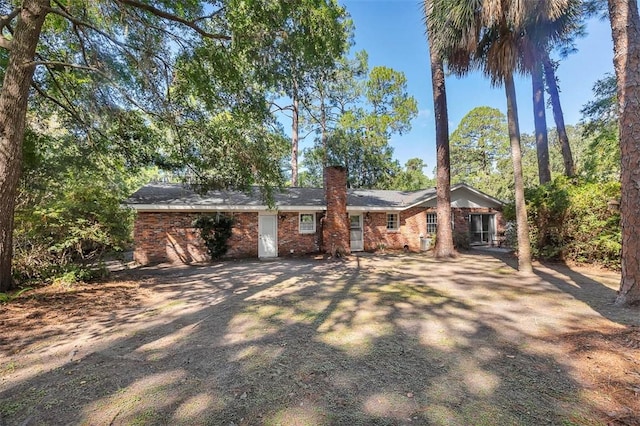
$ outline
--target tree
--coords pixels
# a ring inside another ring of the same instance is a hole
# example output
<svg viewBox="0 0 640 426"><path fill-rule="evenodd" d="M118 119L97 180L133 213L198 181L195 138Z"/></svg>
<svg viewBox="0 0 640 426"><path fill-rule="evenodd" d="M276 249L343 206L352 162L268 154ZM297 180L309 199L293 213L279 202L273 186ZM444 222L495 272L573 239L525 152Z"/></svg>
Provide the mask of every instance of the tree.
<svg viewBox="0 0 640 426"><path fill-rule="evenodd" d="M316 142L322 153L320 160L314 163L320 170L316 175L322 175L322 180L313 186L324 186L324 169L327 165L328 139L330 133L336 129L341 117L362 95L363 88L361 84L354 84L353 82L362 82L368 71L368 57L367 52L363 50L355 53L354 57L350 59L344 56L338 60L335 68L331 70L325 70L315 76L311 81L304 99L303 119L304 127L318 136ZM309 172L303 172L309 181ZM311 166L311 162L307 162L307 166Z"/></svg>
<svg viewBox="0 0 640 426"><path fill-rule="evenodd" d="M450 188L451 184L450 155L447 105L444 67L443 63L444 57L437 44L432 41L434 37L434 27L431 22L438 19L435 15L441 11L435 11L433 1L425 0L424 5L424 15L426 23L431 69L431 77L434 102L437 159L436 176L437 220L435 256L439 258L452 257L456 254L453 241L453 234L451 222L451 193Z"/></svg>
<svg viewBox="0 0 640 426"><path fill-rule="evenodd" d="M581 0L557 0L549 4L549 8L541 7L535 8L527 13L523 22L522 40L518 41L523 69L529 72L532 78L533 104L538 162L539 180L541 184L548 183L551 179L549 163L549 153L544 94L544 84L546 78L551 100L556 126L559 132L562 150L565 163L565 173L569 176L573 175L573 167L569 142L566 135L555 74L555 67L551 65L549 53L552 49L560 47L565 56L572 50L575 37L583 33L582 16L580 12Z"/></svg>
<svg viewBox="0 0 640 426"><path fill-rule="evenodd" d="M427 167L423 160L419 158L410 158L405 164L405 169L397 173L390 186L390 189L409 191L413 191L428 188L434 186L434 181L428 177L423 173L423 169Z"/></svg>
<svg viewBox="0 0 640 426"><path fill-rule="evenodd" d="M267 108L266 92L276 78L280 52L273 48L286 32L289 21L297 9L316 7L318 2L311 3L267 1L248 3L241 0L176 2L143 2L135 0L95 1L24 0L19 2L3 2L0 44L7 58L0 98L0 259L0 292L11 288L12 235L16 190L22 164L22 146L30 89L47 108L37 109L37 114L44 114L51 110L83 141L107 152L114 147L105 133L111 117L121 111L137 111L143 114L146 124L165 132L168 145L165 158L156 158L166 166L195 175L209 185L246 187L254 183L265 185L267 192L282 179L278 164L252 150L268 149L270 144L259 143L257 135L270 134L269 140L276 141L278 132ZM189 131L202 122L209 124L207 135L218 147L207 152L188 139ZM252 134L235 140L228 139L241 133L229 131L242 120L251 120ZM310 50L321 45L314 34L307 34L306 45ZM202 157L204 154L221 155L227 162ZM227 166L220 170L212 169L221 164ZM247 172L237 173L240 164ZM197 76L187 85L188 76ZM198 166L205 168L204 173L199 173Z"/></svg>
<svg viewBox="0 0 640 426"><path fill-rule="evenodd" d="M314 179L306 175L307 180L318 182L323 163L339 164L346 168L348 186L356 188L388 188L400 168L398 163L392 159L392 149L389 145L389 139L394 133L402 134L410 129L411 121L417 113L417 105L415 99L407 93L406 80L404 74L387 67L378 66L371 69L366 79L362 80L359 72L351 75L359 77L333 87L338 91L328 95L328 99L345 101L335 110L338 114L335 126L326 136L326 151L321 144L322 140L316 140L316 145L305 152L304 164L308 171L318 174Z"/></svg>
<svg viewBox="0 0 640 426"><path fill-rule="evenodd" d="M558 139L562 154L564 167L564 172L567 177L573 177L575 174L575 167L568 135L564 121L564 116L561 105L557 80L555 73L556 64L552 62L547 52L544 52L543 60L544 73L546 85L550 98L554 120L556 124L556 128Z"/></svg>
<svg viewBox="0 0 640 426"><path fill-rule="evenodd" d="M548 134L546 122L544 91L544 82L542 66L540 61L532 67L531 75L533 99L534 122L537 152L537 156L539 183L542 185L551 181L551 172L549 164L549 153Z"/></svg>
<svg viewBox="0 0 640 426"><path fill-rule="evenodd" d="M621 160L621 207L622 247L622 274L620 288L615 302L619 305L627 305L640 302L640 240L636 237L640 232L640 193L636 184L640 181L640 133L635 129L640 111L640 19L636 0L608 0L609 12L614 45L614 64L617 80L617 92L619 111L619 133Z"/></svg>
<svg viewBox="0 0 640 426"><path fill-rule="evenodd" d="M483 106L473 109L465 115L450 137L451 147L452 179L455 183L463 182L492 195L504 197L503 185L497 185L493 178L496 173L502 176L504 162L509 159L509 145L507 125L505 115L497 109Z"/></svg>
<svg viewBox="0 0 640 426"><path fill-rule="evenodd" d="M13 280L11 274L13 247L12 236L14 224L14 212L16 195L22 162L22 143L24 136L28 94L35 68L34 58L40 32L45 19L48 0L25 0L21 8L14 12L17 20L13 33L13 39L0 38L2 47L10 51L8 64L4 74L4 79L0 99L0 291L7 291L13 287Z"/></svg>
<svg viewBox="0 0 640 426"><path fill-rule="evenodd" d="M444 18L438 20L438 27L433 31L446 54L449 67L456 73L460 75L467 73L470 67L480 67L494 85L504 84L507 103L507 116L514 176L514 183L518 244L518 263L520 271L527 273L532 271L527 219L522 172L522 161L519 129L513 72L524 69L524 65L519 54L521 38L527 21L532 15L547 12L549 16L553 4L544 4L544 12L538 9L541 5L537 2L520 2L503 0L485 0L480 5L462 0L438 0L438 7L445 11Z"/></svg>
<svg viewBox="0 0 640 426"><path fill-rule="evenodd" d="M594 98L581 109L583 126L582 136L590 141L586 148L582 167L587 179L591 181L603 182L612 180L619 181L620 177L620 151L618 133L619 135L617 100L617 84L615 76L610 73L595 83L592 90Z"/></svg>
<svg viewBox="0 0 640 426"><path fill-rule="evenodd" d="M349 45L351 30L350 22L346 18L346 10L334 1L304 0L297 5L282 3L291 9L283 37L279 37L273 45L274 52L273 56L281 58L277 63L279 79L275 80L276 88L285 93L291 100L291 104L283 108L290 111L292 120L291 137L291 186L298 186L298 151L300 127L301 101L307 96L313 81L333 71L337 59L342 57ZM314 34L314 43L309 43L310 34ZM300 3L305 5L300 8Z"/></svg>

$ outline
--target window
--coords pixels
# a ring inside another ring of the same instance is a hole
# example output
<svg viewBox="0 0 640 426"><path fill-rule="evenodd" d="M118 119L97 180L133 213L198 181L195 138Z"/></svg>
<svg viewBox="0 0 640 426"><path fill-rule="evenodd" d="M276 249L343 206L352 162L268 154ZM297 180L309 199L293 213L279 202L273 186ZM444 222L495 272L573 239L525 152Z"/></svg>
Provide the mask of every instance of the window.
<svg viewBox="0 0 640 426"><path fill-rule="evenodd" d="M387 213L386 229L390 231L397 231L399 228L399 215L396 213Z"/></svg>
<svg viewBox="0 0 640 426"><path fill-rule="evenodd" d="M316 233L316 228L315 213L300 213L299 218L299 233Z"/></svg>
<svg viewBox="0 0 640 426"><path fill-rule="evenodd" d="M427 213L427 233L430 234L435 234L437 230L437 213Z"/></svg>

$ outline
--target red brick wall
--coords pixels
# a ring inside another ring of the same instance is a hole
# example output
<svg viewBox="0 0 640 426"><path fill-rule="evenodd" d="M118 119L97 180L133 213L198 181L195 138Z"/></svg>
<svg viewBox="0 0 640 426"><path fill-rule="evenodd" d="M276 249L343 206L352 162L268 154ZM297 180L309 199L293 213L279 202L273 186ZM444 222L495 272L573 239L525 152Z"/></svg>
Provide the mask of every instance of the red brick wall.
<svg viewBox="0 0 640 426"><path fill-rule="evenodd" d="M420 251L420 235L426 235L426 214L423 208L414 207L401 212L399 212L399 231L386 230L387 220L387 212L369 212L364 214L364 249L368 251L379 250L381 244L390 249L403 249L405 245L412 251Z"/></svg>
<svg viewBox="0 0 640 426"><path fill-rule="evenodd" d="M188 263L206 261L208 256L206 248L196 229L191 225L198 213L170 212L165 213L149 212L141 212L137 214L134 226L134 260L141 264L165 262ZM229 250L226 257L257 257L257 213L234 213L235 224L232 235L228 242Z"/></svg>
<svg viewBox="0 0 640 426"><path fill-rule="evenodd" d="M137 214L134 227L134 260L141 264L148 264L164 262L185 263L201 262L209 259L206 248L196 229L192 225L198 213L174 212L168 213L142 212ZM318 252L320 243L320 214L316 213L316 233L302 235L299 231L299 212L281 212L277 215L278 221L278 251L280 256L297 255ZM258 257L258 213L237 213L232 213L235 221L231 237L228 242L229 249L225 257L232 258Z"/></svg>
<svg viewBox="0 0 640 426"><path fill-rule="evenodd" d="M320 243L319 233L320 229L320 222L319 224L320 215L316 213L316 233L300 233L299 228L299 212L280 212L278 215L278 250L279 256L296 255L318 252Z"/></svg>
<svg viewBox="0 0 640 426"><path fill-rule="evenodd" d="M345 168L340 166L326 167L326 183L325 194L327 206L326 216L323 222L323 250L328 253L332 253L337 250L342 250L347 253L350 251L350 239L349 220L346 207L347 197L346 191L347 187L347 180Z"/></svg>

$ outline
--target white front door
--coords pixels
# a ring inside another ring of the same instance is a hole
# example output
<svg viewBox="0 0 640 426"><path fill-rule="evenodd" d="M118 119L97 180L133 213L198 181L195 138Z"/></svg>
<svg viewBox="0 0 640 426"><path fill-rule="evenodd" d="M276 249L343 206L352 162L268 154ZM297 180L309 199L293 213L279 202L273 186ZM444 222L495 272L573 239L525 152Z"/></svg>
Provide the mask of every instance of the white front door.
<svg viewBox="0 0 640 426"><path fill-rule="evenodd" d="M362 214L350 214L350 247L351 251L363 251L364 247L363 237Z"/></svg>
<svg viewBox="0 0 640 426"><path fill-rule="evenodd" d="M260 258L277 257L277 215L259 215L259 226L258 255Z"/></svg>

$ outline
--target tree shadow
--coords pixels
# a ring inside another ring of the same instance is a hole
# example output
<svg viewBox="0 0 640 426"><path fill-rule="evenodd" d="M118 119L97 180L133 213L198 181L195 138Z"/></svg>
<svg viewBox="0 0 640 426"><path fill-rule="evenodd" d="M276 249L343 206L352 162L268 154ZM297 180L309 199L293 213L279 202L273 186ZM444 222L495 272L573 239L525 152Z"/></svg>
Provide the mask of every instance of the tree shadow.
<svg viewBox="0 0 640 426"><path fill-rule="evenodd" d="M622 325L640 325L640 319L637 314L637 309L613 305L618 292L602 282L597 281L574 270L565 265L556 263L544 263L534 269L534 273L543 280L551 284L560 290L583 302L604 317L612 321Z"/></svg>
<svg viewBox="0 0 640 426"><path fill-rule="evenodd" d="M400 258L356 258L348 262L320 262L298 259L270 263L252 262L227 263L197 268L153 269L137 272L148 281L143 285L165 295L167 303L114 320L121 333L104 343L99 334L91 334L79 356L27 375L11 375L0 386L0 411L8 424L250 424L557 424L591 415L588 401L580 400L579 385L574 382L562 357L545 352L542 342L535 342L513 319L522 300L510 300L511 310L496 309L491 303L504 298L508 289L499 286L501 263L493 261L478 262L482 279L476 282L465 280L466 262L457 262L453 271L442 273L451 265L408 256ZM520 299L535 297L535 282Z"/></svg>

